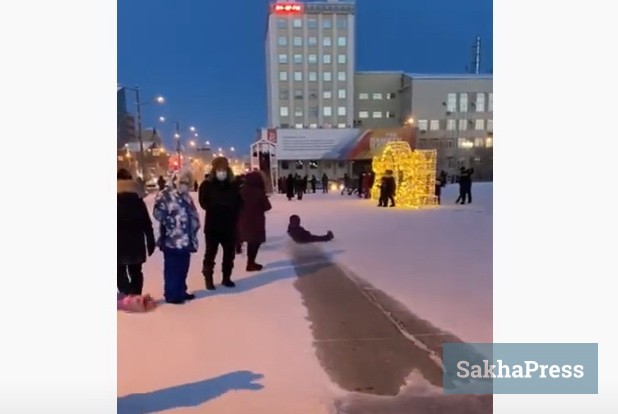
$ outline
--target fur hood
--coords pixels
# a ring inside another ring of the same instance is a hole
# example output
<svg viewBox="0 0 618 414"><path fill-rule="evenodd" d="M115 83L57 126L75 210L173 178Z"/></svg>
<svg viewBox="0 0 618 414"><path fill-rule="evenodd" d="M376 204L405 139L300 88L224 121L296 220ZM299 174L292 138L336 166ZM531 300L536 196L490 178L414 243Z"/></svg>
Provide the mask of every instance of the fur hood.
<svg viewBox="0 0 618 414"><path fill-rule="evenodd" d="M122 180L117 180L117 194L126 193L135 193L141 198L145 196L145 190L142 185L136 181L131 179L132 180L124 180L120 179Z"/></svg>

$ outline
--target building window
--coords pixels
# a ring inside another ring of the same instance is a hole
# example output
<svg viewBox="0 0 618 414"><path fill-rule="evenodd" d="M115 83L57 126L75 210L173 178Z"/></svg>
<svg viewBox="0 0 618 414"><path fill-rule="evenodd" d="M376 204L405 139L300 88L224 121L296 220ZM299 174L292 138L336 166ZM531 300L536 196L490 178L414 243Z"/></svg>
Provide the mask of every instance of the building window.
<svg viewBox="0 0 618 414"><path fill-rule="evenodd" d="M459 138L458 141L458 146L459 148L468 149L473 147L474 146L474 142L471 140L464 138Z"/></svg>
<svg viewBox="0 0 618 414"><path fill-rule="evenodd" d="M323 57L323 63L326 64L330 64L332 63L331 56L330 54L324 54Z"/></svg>
<svg viewBox="0 0 618 414"><path fill-rule="evenodd" d="M285 19L277 19L277 28L280 29L286 29L287 27L287 20Z"/></svg>
<svg viewBox="0 0 618 414"><path fill-rule="evenodd" d="M297 117L302 117L303 115L303 109L300 107L296 107L294 112L294 116Z"/></svg>
<svg viewBox="0 0 618 414"><path fill-rule="evenodd" d="M456 121L453 119L448 119L446 125L446 129L450 131L452 131L456 129Z"/></svg>
<svg viewBox="0 0 618 414"><path fill-rule="evenodd" d="M309 128L312 129L317 129L318 125L315 123L311 123L310 125L309 123Z"/></svg>
<svg viewBox="0 0 618 414"><path fill-rule="evenodd" d="M293 39L293 45L297 47L299 47L303 45L303 41L302 37L298 36L295 36Z"/></svg>
<svg viewBox="0 0 618 414"><path fill-rule="evenodd" d="M308 38L308 46L317 46L317 37L313 37L313 36Z"/></svg>
<svg viewBox="0 0 618 414"><path fill-rule="evenodd" d="M332 20L325 18L322 22L322 28L327 29L331 29L332 27Z"/></svg>
<svg viewBox="0 0 618 414"><path fill-rule="evenodd" d="M488 96L488 112L493 112L493 93L489 93Z"/></svg>
<svg viewBox="0 0 618 414"><path fill-rule="evenodd" d="M318 169L317 161L309 161L309 168L312 169Z"/></svg>
<svg viewBox="0 0 618 414"><path fill-rule="evenodd" d="M348 126L344 123L339 123L338 126L339 129L344 129Z"/></svg>
<svg viewBox="0 0 618 414"><path fill-rule="evenodd" d="M346 99L346 90L344 89L339 89L338 92L338 99Z"/></svg>
<svg viewBox="0 0 618 414"><path fill-rule="evenodd" d="M341 30L347 28L347 17L343 17L339 16L337 19L337 28Z"/></svg>
<svg viewBox="0 0 618 414"><path fill-rule="evenodd" d="M317 62L317 55L315 54L309 54L308 57L308 63L311 64L316 64Z"/></svg>
<svg viewBox="0 0 618 414"><path fill-rule="evenodd" d="M323 46L328 47L328 46L332 46L332 41L331 37L327 36L323 38Z"/></svg>
<svg viewBox="0 0 618 414"><path fill-rule="evenodd" d="M484 120L482 119L479 119L475 120L475 130L484 130Z"/></svg>
<svg viewBox="0 0 618 414"><path fill-rule="evenodd" d="M420 120L419 121L418 126L420 131L427 131L428 127L428 120L422 119Z"/></svg>
<svg viewBox="0 0 618 414"><path fill-rule="evenodd" d="M288 79L288 73L284 71L280 71L279 74L279 80L282 81L287 81Z"/></svg>
<svg viewBox="0 0 618 414"><path fill-rule="evenodd" d="M309 107L309 117L316 118L319 116L319 108L315 106L311 107Z"/></svg>
<svg viewBox="0 0 618 414"><path fill-rule="evenodd" d="M489 137L485 139L485 146L488 148L492 148L493 146L493 138Z"/></svg>
<svg viewBox="0 0 618 414"><path fill-rule="evenodd" d="M295 71L297 72L294 72L294 81L302 81L303 77L302 76L303 73L299 71Z"/></svg>
<svg viewBox="0 0 618 414"><path fill-rule="evenodd" d="M380 111L373 111L372 113L372 117L375 119L383 118L382 117L382 112Z"/></svg>
<svg viewBox="0 0 618 414"><path fill-rule="evenodd" d="M287 106L284 106L280 107L280 115L281 117L285 117L289 116L289 110Z"/></svg>
<svg viewBox="0 0 618 414"><path fill-rule="evenodd" d="M372 98L374 100L382 100L383 98L383 97L382 93L373 93Z"/></svg>
<svg viewBox="0 0 618 414"><path fill-rule="evenodd" d="M396 94L394 93L387 93L386 95L386 99L388 100L392 100L396 98Z"/></svg>
<svg viewBox="0 0 618 414"><path fill-rule="evenodd" d="M323 91L323 99L332 99L332 91L330 91L326 90L328 91Z"/></svg>
<svg viewBox="0 0 618 414"><path fill-rule="evenodd" d="M346 116L346 108L345 106L341 106L339 107L338 108L337 115L340 116Z"/></svg>
<svg viewBox="0 0 618 414"><path fill-rule="evenodd" d="M466 93L461 93L460 96L460 106L459 111L462 112L467 112L468 110L468 94Z"/></svg>
<svg viewBox="0 0 618 414"><path fill-rule="evenodd" d="M303 58L302 54L296 54L293 56L293 60L294 64L302 64Z"/></svg>
<svg viewBox="0 0 618 414"><path fill-rule="evenodd" d="M448 140L446 145L448 149L449 148L454 148L455 146L455 140Z"/></svg>
<svg viewBox="0 0 618 414"><path fill-rule="evenodd" d="M457 98L457 94L455 93L448 93L447 98L447 112L453 113L456 112Z"/></svg>
<svg viewBox="0 0 618 414"><path fill-rule="evenodd" d="M477 93L476 98L476 112L485 112L485 94L483 93Z"/></svg>
<svg viewBox="0 0 618 414"><path fill-rule="evenodd" d="M347 44L347 38L343 36L339 36L341 37L338 37L337 44L339 47L345 47Z"/></svg>
<svg viewBox="0 0 618 414"><path fill-rule="evenodd" d="M330 72L324 72L323 75L323 79L325 82L329 82L332 81L332 73Z"/></svg>
<svg viewBox="0 0 618 414"><path fill-rule="evenodd" d="M492 119L488 119L487 122L487 130L491 132L493 132L493 121Z"/></svg>
<svg viewBox="0 0 618 414"><path fill-rule="evenodd" d="M368 111L359 111L359 118L361 119L365 119L369 118L369 114Z"/></svg>
<svg viewBox="0 0 618 414"><path fill-rule="evenodd" d="M286 89L282 90L280 90L279 94L280 100L288 100L289 98L289 91Z"/></svg>
<svg viewBox="0 0 618 414"><path fill-rule="evenodd" d="M461 119L459 121L459 129L460 131L464 131L467 130L467 124L468 124L467 120Z"/></svg>
<svg viewBox="0 0 618 414"><path fill-rule="evenodd" d="M477 147L483 147L484 145L484 138L475 138L474 142L474 146Z"/></svg>
<svg viewBox="0 0 618 414"><path fill-rule="evenodd" d="M437 131L440 129L439 120L431 120L430 123L430 130L433 131Z"/></svg>
<svg viewBox="0 0 618 414"><path fill-rule="evenodd" d="M318 98L318 91L315 89L310 89L309 92L309 99L310 99L314 100Z"/></svg>
<svg viewBox="0 0 618 414"><path fill-rule="evenodd" d="M369 97L368 93L360 93L359 96L359 100L368 100L369 98Z"/></svg>
<svg viewBox="0 0 618 414"><path fill-rule="evenodd" d="M346 81L346 72L342 71L339 71L338 74L338 81Z"/></svg>
<svg viewBox="0 0 618 414"><path fill-rule="evenodd" d="M288 62L288 56L285 54L279 54L278 59L279 57L279 63L282 64L287 64Z"/></svg>
<svg viewBox="0 0 618 414"><path fill-rule="evenodd" d="M297 100L302 100L303 98L303 90L301 89L295 89L294 92L294 99Z"/></svg>
<svg viewBox="0 0 618 414"><path fill-rule="evenodd" d="M310 29L316 29L318 28L317 19L313 18L309 18L307 22L307 27Z"/></svg>
<svg viewBox="0 0 618 414"><path fill-rule="evenodd" d="M303 129L304 127L305 126L301 123L297 123L294 125L295 129Z"/></svg>
<svg viewBox="0 0 618 414"><path fill-rule="evenodd" d="M308 80L311 82L317 81L317 72L313 71L308 73Z"/></svg>
<svg viewBox="0 0 618 414"><path fill-rule="evenodd" d="M345 54L339 54L338 57L338 63L341 64L345 64L347 60L347 58Z"/></svg>
<svg viewBox="0 0 618 414"><path fill-rule="evenodd" d="M288 170L289 168L289 162L287 161L281 161L281 169L284 170Z"/></svg>
<svg viewBox="0 0 618 414"><path fill-rule="evenodd" d="M283 36L279 36L281 37L278 37L278 46L287 46L287 37Z"/></svg>
<svg viewBox="0 0 618 414"><path fill-rule="evenodd" d="M302 20L300 19L293 19L293 27L296 28L301 28L302 26Z"/></svg>
<svg viewBox="0 0 618 414"><path fill-rule="evenodd" d="M387 111L386 113L386 117L389 118L395 118L396 116L395 112L391 111Z"/></svg>
<svg viewBox="0 0 618 414"><path fill-rule="evenodd" d="M323 115L327 117L333 116L332 115L332 107L330 106L325 106L323 109Z"/></svg>

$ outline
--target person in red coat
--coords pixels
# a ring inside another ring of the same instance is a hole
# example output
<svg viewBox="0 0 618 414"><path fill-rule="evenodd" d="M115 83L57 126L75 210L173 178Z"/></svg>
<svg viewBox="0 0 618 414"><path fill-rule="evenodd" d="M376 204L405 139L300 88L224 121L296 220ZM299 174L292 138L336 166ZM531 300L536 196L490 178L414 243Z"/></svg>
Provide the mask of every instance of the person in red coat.
<svg viewBox="0 0 618 414"><path fill-rule="evenodd" d="M243 207L240 214L239 222L240 236L242 241L247 243L247 271L260 271L264 266L255 262L260 245L266 241L266 233L265 212L269 211L272 207L266 194L266 188L262 174L257 170L246 175L243 187L241 189L241 195L243 202Z"/></svg>
<svg viewBox="0 0 618 414"><path fill-rule="evenodd" d="M368 172L363 176L362 181L362 191L365 199L366 198L370 198L371 185L372 185L371 181L371 176Z"/></svg>

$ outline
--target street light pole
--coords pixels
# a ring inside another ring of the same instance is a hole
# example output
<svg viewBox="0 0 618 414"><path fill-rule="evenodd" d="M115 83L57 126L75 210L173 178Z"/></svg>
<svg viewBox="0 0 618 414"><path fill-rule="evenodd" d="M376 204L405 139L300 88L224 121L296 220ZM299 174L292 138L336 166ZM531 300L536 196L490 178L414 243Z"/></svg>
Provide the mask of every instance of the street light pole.
<svg viewBox="0 0 618 414"><path fill-rule="evenodd" d="M175 122L176 127L176 131L175 135L177 139L177 149L176 147L177 153L178 165L179 171L181 168L181 146L180 141L181 139L179 131L179 120Z"/></svg>
<svg viewBox="0 0 618 414"><path fill-rule="evenodd" d="M139 86L136 85L134 89L135 93L136 101L137 116L138 128L138 138L140 146L140 153L139 162L141 175L142 179L146 179L144 171L145 156L144 153L142 132L141 113L141 106L139 90Z"/></svg>

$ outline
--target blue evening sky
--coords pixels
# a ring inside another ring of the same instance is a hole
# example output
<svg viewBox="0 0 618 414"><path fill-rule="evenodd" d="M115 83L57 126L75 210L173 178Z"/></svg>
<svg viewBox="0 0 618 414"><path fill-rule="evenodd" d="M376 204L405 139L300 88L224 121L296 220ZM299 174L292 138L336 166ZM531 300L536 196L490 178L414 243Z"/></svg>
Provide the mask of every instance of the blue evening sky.
<svg viewBox="0 0 618 414"><path fill-rule="evenodd" d="M258 128L266 124L266 98L264 41L268 0L118 0L118 83L122 85L140 85L143 101L160 94L168 101L162 106L151 105L143 107L143 127L155 126L164 136L169 146L174 120L178 119L184 132L191 124L197 127L202 141L209 140L214 147L234 147L246 154ZM400 70L419 73L464 73L471 60L471 48L477 35L482 36L482 71L487 72L492 69L493 30L492 26L493 0L357 0L357 70ZM167 116L166 124L157 123L160 115ZM129 94L129 106L134 102Z"/></svg>

